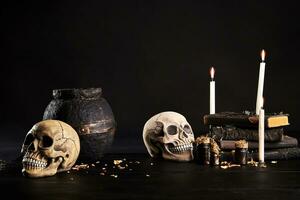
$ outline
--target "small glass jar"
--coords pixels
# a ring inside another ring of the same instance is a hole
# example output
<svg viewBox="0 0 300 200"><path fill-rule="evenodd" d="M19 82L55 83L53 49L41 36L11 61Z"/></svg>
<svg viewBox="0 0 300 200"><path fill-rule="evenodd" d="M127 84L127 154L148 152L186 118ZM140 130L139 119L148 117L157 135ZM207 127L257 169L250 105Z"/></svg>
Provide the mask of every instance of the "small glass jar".
<svg viewBox="0 0 300 200"><path fill-rule="evenodd" d="M210 165L211 157L211 153L210 151L211 147L209 138L202 140L202 143L198 144L197 147L198 160L200 164L206 165Z"/></svg>
<svg viewBox="0 0 300 200"><path fill-rule="evenodd" d="M235 154L234 159L236 163L242 165L246 165L248 160L248 142L247 142L244 140L240 140L236 142L235 143Z"/></svg>

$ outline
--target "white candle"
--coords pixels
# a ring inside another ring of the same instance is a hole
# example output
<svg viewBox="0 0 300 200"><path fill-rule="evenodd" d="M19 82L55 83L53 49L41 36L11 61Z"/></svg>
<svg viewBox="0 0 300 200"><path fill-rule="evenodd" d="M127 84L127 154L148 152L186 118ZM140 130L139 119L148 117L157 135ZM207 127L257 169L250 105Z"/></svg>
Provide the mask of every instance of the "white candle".
<svg viewBox="0 0 300 200"><path fill-rule="evenodd" d="M211 67L210 72L211 79L210 84L210 114L215 114L215 84L214 77L215 71L213 67Z"/></svg>
<svg viewBox="0 0 300 200"><path fill-rule="evenodd" d="M263 49L261 52L261 58L262 60L260 64L259 75L258 86L257 93L256 110L256 115L260 114L259 113L259 109L260 110L262 106L261 102L262 104L261 100L263 96L264 79L265 73L265 52Z"/></svg>
<svg viewBox="0 0 300 200"><path fill-rule="evenodd" d="M264 132L265 126L264 128L265 116L265 112L263 108L262 106L259 112L259 161L260 163L264 163L264 134L265 136ZM263 101L261 101L262 103L263 105Z"/></svg>

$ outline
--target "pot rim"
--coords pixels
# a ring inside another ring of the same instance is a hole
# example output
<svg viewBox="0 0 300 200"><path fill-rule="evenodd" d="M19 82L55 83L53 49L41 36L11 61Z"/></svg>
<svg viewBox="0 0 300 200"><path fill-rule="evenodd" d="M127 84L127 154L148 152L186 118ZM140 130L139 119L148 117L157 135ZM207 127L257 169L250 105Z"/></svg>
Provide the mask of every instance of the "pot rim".
<svg viewBox="0 0 300 200"><path fill-rule="evenodd" d="M56 89L52 90L52 95L54 99L71 99L76 98L85 99L98 98L102 96L102 88L98 87L99 88L64 88Z"/></svg>

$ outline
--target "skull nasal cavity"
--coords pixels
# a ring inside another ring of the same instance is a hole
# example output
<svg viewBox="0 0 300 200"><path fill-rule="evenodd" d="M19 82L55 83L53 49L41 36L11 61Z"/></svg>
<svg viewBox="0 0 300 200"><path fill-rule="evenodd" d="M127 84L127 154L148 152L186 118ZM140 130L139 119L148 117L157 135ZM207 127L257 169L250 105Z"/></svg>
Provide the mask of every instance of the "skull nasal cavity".
<svg viewBox="0 0 300 200"><path fill-rule="evenodd" d="M185 125L183 129L184 129L183 135L185 135L183 136L187 138L189 136L186 134L191 134L192 132L189 126L187 125Z"/></svg>
<svg viewBox="0 0 300 200"><path fill-rule="evenodd" d="M169 135L173 135L177 134L177 127L175 125L171 125L167 127L167 132Z"/></svg>
<svg viewBox="0 0 300 200"><path fill-rule="evenodd" d="M33 142L28 146L27 150L36 151L38 149L36 148L35 147L35 146Z"/></svg>
<svg viewBox="0 0 300 200"><path fill-rule="evenodd" d="M184 128L183 128L186 133L191 134L192 133L191 128L187 125L185 125Z"/></svg>

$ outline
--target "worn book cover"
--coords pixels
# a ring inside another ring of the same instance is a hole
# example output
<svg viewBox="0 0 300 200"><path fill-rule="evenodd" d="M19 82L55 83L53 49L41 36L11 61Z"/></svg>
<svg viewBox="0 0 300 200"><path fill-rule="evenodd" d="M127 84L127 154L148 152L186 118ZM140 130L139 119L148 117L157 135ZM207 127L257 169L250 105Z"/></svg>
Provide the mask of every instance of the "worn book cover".
<svg viewBox="0 0 300 200"><path fill-rule="evenodd" d="M296 138L285 135L284 134L282 141L276 142L266 142L264 145L265 149L272 149L283 148L298 147L298 141ZM219 141L219 147L223 150L231 150L235 149L235 142L238 140L223 140ZM248 141L248 149L258 149L259 144L257 143L259 142L252 141Z"/></svg>
<svg viewBox="0 0 300 200"><path fill-rule="evenodd" d="M243 139L249 141L258 141L259 137L258 129L250 129L242 128L231 126L212 126L209 133L208 132L208 136L213 138L217 140L241 140ZM265 142L275 142L282 141L284 133L284 130L281 126L280 128L276 128L268 129L265 130Z"/></svg>
<svg viewBox="0 0 300 200"><path fill-rule="evenodd" d="M264 158L266 161L277 160L284 160L299 159L300 157L300 148L298 147L293 147L291 148L287 148L273 149L269 149L264 152ZM232 151L223 151L221 154L221 158L219 159L226 161L234 161L234 152ZM249 161L252 157L254 160L258 160L258 151L248 152L248 159Z"/></svg>
<svg viewBox="0 0 300 200"><path fill-rule="evenodd" d="M222 112L214 114L205 115L204 118L204 124L207 125L221 125L219 126L227 125L231 125L239 127L254 128L258 127L259 116L254 114L250 112L244 112L240 113L232 112ZM271 128L285 126L289 125L289 119L288 114L278 113L280 114L272 113L274 114L268 113L266 113L265 118L265 127L267 128Z"/></svg>

